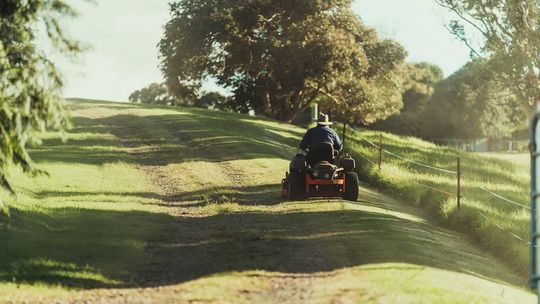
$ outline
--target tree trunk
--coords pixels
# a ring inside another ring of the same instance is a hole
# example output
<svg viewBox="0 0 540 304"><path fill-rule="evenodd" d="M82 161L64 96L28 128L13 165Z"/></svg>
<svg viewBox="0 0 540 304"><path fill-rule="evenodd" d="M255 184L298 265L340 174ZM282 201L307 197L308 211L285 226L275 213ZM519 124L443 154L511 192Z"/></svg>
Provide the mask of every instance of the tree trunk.
<svg viewBox="0 0 540 304"><path fill-rule="evenodd" d="M267 88L265 88L265 90L263 93L263 111L265 115L272 117L273 115L271 98L269 92Z"/></svg>

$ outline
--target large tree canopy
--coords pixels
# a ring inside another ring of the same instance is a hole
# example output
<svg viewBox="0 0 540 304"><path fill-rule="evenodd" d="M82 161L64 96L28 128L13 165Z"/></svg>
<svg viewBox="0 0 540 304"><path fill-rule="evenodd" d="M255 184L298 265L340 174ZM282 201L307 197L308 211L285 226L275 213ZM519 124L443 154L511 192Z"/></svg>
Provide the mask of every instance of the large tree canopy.
<svg viewBox="0 0 540 304"><path fill-rule="evenodd" d="M130 102L139 103L157 104L170 105L172 99L169 94L168 90L164 84L154 83L139 90L135 90L128 98Z"/></svg>
<svg viewBox="0 0 540 304"><path fill-rule="evenodd" d="M421 63L408 64L405 69L405 73L403 79L403 99L404 107L402 112L415 113L417 114L423 111L425 105L432 94L435 86L439 81L443 80L444 76L441 68L436 65L425 62L419 62Z"/></svg>
<svg viewBox="0 0 540 304"><path fill-rule="evenodd" d="M392 116L385 120L377 123L372 126L373 128L399 134L420 136L422 134L421 129L421 114L433 93L435 85L443 79L443 73L440 67L426 62L407 64L403 77L403 90L402 97L404 106L401 112L397 115Z"/></svg>
<svg viewBox="0 0 540 304"><path fill-rule="evenodd" d="M198 98L194 105L197 107L209 109L218 109L224 111L230 111L231 109L230 102L230 98L218 92L206 92L199 98Z"/></svg>
<svg viewBox="0 0 540 304"><path fill-rule="evenodd" d="M184 0L171 4L171 19L165 27L165 33L160 45L162 63L161 67L169 86L182 83L198 86L210 77L234 93L232 103L235 110L246 111L252 110L288 122L315 100L342 112L348 112L355 120L369 123L396 113L401 106L399 73L405 56L404 49L392 40L379 40L375 31L366 27L351 10L351 0L293 0Z"/></svg>
<svg viewBox="0 0 540 304"><path fill-rule="evenodd" d="M487 61L478 59L469 63L460 70L435 86L435 90L424 111L421 118L424 136L433 140L450 138L473 139L482 137L501 138L509 136L521 126L520 122L524 121L525 113L511 90L501 91L501 84L500 77L491 67Z"/></svg>
<svg viewBox="0 0 540 304"><path fill-rule="evenodd" d="M153 83L148 86L139 90L134 91L129 97L129 101L137 103L157 104L174 106L183 105L192 105L196 97L195 92L186 86L177 86L175 95L171 93L165 83Z"/></svg>
<svg viewBox="0 0 540 304"><path fill-rule="evenodd" d="M475 55L490 58L492 67L505 81L501 85L503 90L511 89L519 99L520 103L525 109L530 110L533 103L540 95L540 2L535 0L509 0L505 1L489 0L436 0L443 6L455 12L463 20L459 21L453 21L450 25L451 30L470 47ZM466 27L473 28L483 36L483 41L480 42L480 46L477 50L465 30Z"/></svg>
<svg viewBox="0 0 540 304"><path fill-rule="evenodd" d="M39 172L33 167L31 159L27 151L27 145L38 142L37 133L49 129L63 129L67 123L62 105L60 101L60 91L62 87L62 80L53 63L48 60L43 53L36 49L35 42L36 29L41 21L53 46L63 52L72 54L80 51L80 46L66 38L58 21L61 16L65 15L74 16L75 14L62 0L0 0L0 158L0 178L2 187L12 190L6 178L6 170L10 164L20 165L25 171L34 173Z"/></svg>

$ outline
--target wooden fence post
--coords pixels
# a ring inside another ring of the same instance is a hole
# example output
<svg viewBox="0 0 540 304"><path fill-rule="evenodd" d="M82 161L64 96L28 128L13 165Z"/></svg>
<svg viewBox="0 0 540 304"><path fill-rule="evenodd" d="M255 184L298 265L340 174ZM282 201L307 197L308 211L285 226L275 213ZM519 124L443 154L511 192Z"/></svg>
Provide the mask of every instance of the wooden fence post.
<svg viewBox="0 0 540 304"><path fill-rule="evenodd" d="M345 123L343 123L342 139L343 145L345 145L346 137L346 130L347 124Z"/></svg>
<svg viewBox="0 0 540 304"><path fill-rule="evenodd" d="M379 140L378 153L378 168L379 172L381 170L382 158L382 135L380 132L379 136Z"/></svg>
<svg viewBox="0 0 540 304"><path fill-rule="evenodd" d="M457 159L457 205L458 209L460 209L461 201L461 164L459 156Z"/></svg>

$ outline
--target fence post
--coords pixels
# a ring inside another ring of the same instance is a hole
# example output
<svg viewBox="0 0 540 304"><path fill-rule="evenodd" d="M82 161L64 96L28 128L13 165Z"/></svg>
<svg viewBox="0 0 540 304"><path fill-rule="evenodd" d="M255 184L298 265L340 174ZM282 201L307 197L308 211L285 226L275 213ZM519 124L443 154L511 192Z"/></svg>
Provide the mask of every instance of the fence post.
<svg viewBox="0 0 540 304"><path fill-rule="evenodd" d="M458 157L457 160L457 205L458 209L460 209L461 201L461 166L460 157Z"/></svg>
<svg viewBox="0 0 540 304"><path fill-rule="evenodd" d="M379 136L379 140L378 153L378 168L379 172L381 170L382 158L382 135L380 132Z"/></svg>
<svg viewBox="0 0 540 304"><path fill-rule="evenodd" d="M346 129L347 125L344 121L343 126L342 137L343 145L345 144L346 138Z"/></svg>

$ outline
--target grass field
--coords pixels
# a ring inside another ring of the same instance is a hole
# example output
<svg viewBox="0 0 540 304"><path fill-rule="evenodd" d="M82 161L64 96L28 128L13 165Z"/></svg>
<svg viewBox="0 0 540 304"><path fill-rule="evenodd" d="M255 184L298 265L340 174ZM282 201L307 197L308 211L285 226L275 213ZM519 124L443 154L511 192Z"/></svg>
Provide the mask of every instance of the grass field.
<svg viewBox="0 0 540 304"><path fill-rule="evenodd" d="M530 154L528 153L502 153L490 152L486 152L484 153L478 153L478 155L488 157L500 159L509 161L526 168L527 170L530 166Z"/></svg>
<svg viewBox="0 0 540 304"><path fill-rule="evenodd" d="M67 135L67 143L61 142L59 134L44 134L44 146L33 149L32 154L40 168L47 170L51 176L28 177L16 170L10 175L20 195L8 200L12 216L9 226L0 231L0 302L54 302L207 303L508 303L534 303L535 296L523 289L526 278L512 271L502 262L456 232L442 227L421 209L410 205L408 200L396 200L364 187L358 204L338 200L282 201L279 197L279 184L304 130L265 119L197 109L176 109L104 102L78 101L69 103L75 126Z"/></svg>
<svg viewBox="0 0 540 304"><path fill-rule="evenodd" d="M389 134L383 134L383 147L389 151L411 160L456 172L457 157L461 158L462 181L461 186L463 198L461 208L457 209L456 197L432 190L437 189L454 194L457 188L456 175L432 170L418 165L405 162L384 152L381 170L361 157L376 161L378 157L378 151L361 139L363 137L378 143L379 132L362 131L352 135L348 150L361 161L361 176L372 185L403 200L425 208L441 220L444 225L462 231L473 240L496 254L508 263L517 271L526 276L529 269L529 222L530 216L528 210L508 203L486 192L483 188L523 205L529 206L529 158L527 154L479 153L463 152L439 146L414 138L400 137Z"/></svg>

